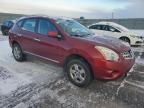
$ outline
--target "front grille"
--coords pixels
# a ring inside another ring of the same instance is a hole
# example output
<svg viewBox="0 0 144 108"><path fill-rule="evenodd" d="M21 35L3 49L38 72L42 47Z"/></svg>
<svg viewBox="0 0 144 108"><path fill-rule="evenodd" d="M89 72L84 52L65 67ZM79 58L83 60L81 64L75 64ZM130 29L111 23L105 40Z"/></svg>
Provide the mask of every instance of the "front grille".
<svg viewBox="0 0 144 108"><path fill-rule="evenodd" d="M134 54L133 51L129 50L130 51L127 51L123 53L122 54L125 59L133 59L134 58Z"/></svg>

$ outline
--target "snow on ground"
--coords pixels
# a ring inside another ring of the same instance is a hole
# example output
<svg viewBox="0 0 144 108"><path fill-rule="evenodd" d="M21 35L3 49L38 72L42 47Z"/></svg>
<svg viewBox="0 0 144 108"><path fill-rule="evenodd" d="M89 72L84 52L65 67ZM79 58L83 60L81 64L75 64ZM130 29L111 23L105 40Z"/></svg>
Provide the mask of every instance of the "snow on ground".
<svg viewBox="0 0 144 108"><path fill-rule="evenodd" d="M136 58L136 63L142 65L144 65L144 59L138 58L137 60Z"/></svg>
<svg viewBox="0 0 144 108"><path fill-rule="evenodd" d="M144 65L144 46L140 46L142 47L132 47L132 51L135 52L135 55L137 58L135 62L138 64Z"/></svg>
<svg viewBox="0 0 144 108"><path fill-rule="evenodd" d="M0 94L7 94L17 89L18 87L18 86L27 84L31 82L29 77L24 75L23 73L20 74L12 70L10 69L12 68L6 68L8 69L1 67L0 68L0 86L1 84L0 89ZM9 47L8 41L0 41L0 44L3 46L0 46L0 61L4 61L5 62L10 63L14 62L14 59L12 57L10 46ZM5 67L7 67L6 64Z"/></svg>
<svg viewBox="0 0 144 108"><path fill-rule="evenodd" d="M60 107L67 108L85 108L89 107L94 108L97 106L99 108L143 108L144 104L143 105L144 95L143 89L144 85L144 66L143 47L135 47L131 49L137 54L136 63L132 69L128 76L115 81L106 82L100 81L94 81L89 87L85 88L79 88L70 83L65 76L62 68L57 66L57 65L47 61L39 59L34 57L28 56L27 61L21 63L15 61L12 55L10 47L6 37L4 40L1 36L0 39L0 108L6 108L10 107L11 108L15 107L16 108L29 108L27 107L36 108L62 108Z"/></svg>
<svg viewBox="0 0 144 108"><path fill-rule="evenodd" d="M11 92L16 90L19 86L24 86L22 85L29 84L31 81L30 82L29 77L24 75L24 74L13 73L12 71L10 72L4 68L2 67L0 67L0 93L1 95L5 95L11 93Z"/></svg>

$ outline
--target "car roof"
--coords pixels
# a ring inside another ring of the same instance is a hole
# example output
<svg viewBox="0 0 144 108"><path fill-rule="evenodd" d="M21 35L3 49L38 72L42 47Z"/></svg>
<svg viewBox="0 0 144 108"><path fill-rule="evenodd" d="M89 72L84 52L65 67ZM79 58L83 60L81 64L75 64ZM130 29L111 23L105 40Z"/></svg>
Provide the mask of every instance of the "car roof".
<svg viewBox="0 0 144 108"><path fill-rule="evenodd" d="M113 22L101 21L103 22L99 22L91 25L96 25L100 24L107 25L115 26L119 26L120 25L114 22Z"/></svg>
<svg viewBox="0 0 144 108"><path fill-rule="evenodd" d="M11 22L15 23L15 20L6 20L3 22Z"/></svg>
<svg viewBox="0 0 144 108"><path fill-rule="evenodd" d="M56 17L44 15L27 15L29 16L24 16L20 18L19 19L19 20L23 19L32 18L46 18L54 20L74 20L72 18L64 17L60 16L62 17Z"/></svg>

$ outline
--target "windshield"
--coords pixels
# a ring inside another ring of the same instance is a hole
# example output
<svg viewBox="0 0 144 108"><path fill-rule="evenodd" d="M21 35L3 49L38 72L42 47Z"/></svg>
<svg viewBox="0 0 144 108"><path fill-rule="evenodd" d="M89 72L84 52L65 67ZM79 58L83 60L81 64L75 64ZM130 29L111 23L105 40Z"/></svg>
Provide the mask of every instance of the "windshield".
<svg viewBox="0 0 144 108"><path fill-rule="evenodd" d="M92 34L89 30L88 28L87 30L87 28L76 21L74 20L66 20L58 19L60 20L56 20L56 22L59 26L60 25L61 28L70 35L73 36L79 37L83 37L88 36Z"/></svg>
<svg viewBox="0 0 144 108"><path fill-rule="evenodd" d="M127 32L128 31L129 31L127 28L118 24L115 24L115 27L121 31Z"/></svg>

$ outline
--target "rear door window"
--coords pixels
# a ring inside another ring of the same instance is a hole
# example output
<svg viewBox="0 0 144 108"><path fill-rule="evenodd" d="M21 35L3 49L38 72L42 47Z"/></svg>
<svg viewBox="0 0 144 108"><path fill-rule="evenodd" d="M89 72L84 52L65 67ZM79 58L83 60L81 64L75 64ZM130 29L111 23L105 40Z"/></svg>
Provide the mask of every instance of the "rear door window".
<svg viewBox="0 0 144 108"><path fill-rule="evenodd" d="M100 30L101 30L101 25L95 25L95 29Z"/></svg>
<svg viewBox="0 0 144 108"><path fill-rule="evenodd" d="M88 28L93 29L101 30L101 25L93 25Z"/></svg>
<svg viewBox="0 0 144 108"><path fill-rule="evenodd" d="M57 32L58 32L54 25L49 22L48 20L44 19L40 19L38 25L38 33L44 35L48 35L48 32L52 31Z"/></svg>
<svg viewBox="0 0 144 108"><path fill-rule="evenodd" d="M36 21L38 20L35 19L29 19L25 20L25 21L22 27L24 30L32 32L35 32L36 25Z"/></svg>
<svg viewBox="0 0 144 108"><path fill-rule="evenodd" d="M101 27L100 31L101 30L107 31L107 26L105 25L100 25Z"/></svg>

